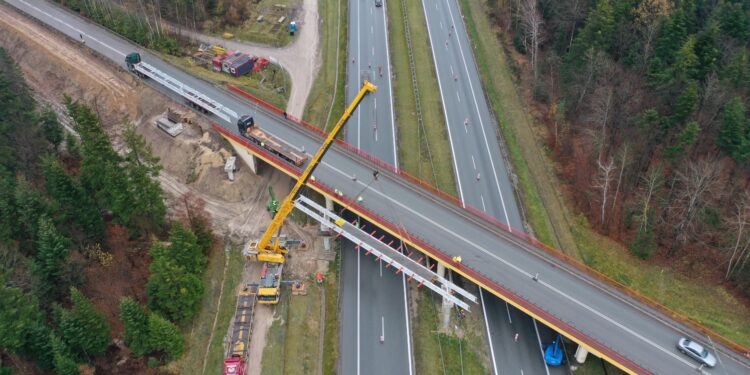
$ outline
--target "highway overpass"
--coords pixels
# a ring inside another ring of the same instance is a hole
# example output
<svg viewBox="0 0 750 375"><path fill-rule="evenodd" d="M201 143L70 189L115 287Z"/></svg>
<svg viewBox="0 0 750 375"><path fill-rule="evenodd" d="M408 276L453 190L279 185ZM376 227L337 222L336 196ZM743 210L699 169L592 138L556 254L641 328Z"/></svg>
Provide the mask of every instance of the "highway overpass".
<svg viewBox="0 0 750 375"><path fill-rule="evenodd" d="M339 144L332 148L317 170L310 186L371 221L377 223L412 246L443 262L449 267L501 298L631 373L680 374L694 373L697 364L675 350L675 341L682 335L690 335L714 348L706 337L663 313L646 305L573 265L561 261L558 256L515 234L479 214L461 207L451 200L389 169L385 164L359 154L352 148ZM86 45L121 67L124 55L135 50L141 52L146 61L239 113L254 114L257 123L267 131L306 150L315 150L322 140L315 132L285 119L281 115L260 105L250 104L220 88L215 87L188 75L102 28L41 0L4 0L74 39L82 33L87 40ZM715 374L746 374L750 372L749 360L721 345L715 345L721 364L705 372ZM237 145L252 149L261 159L295 177L300 171L243 141L238 135L235 124L220 123L215 128ZM463 263L452 263L451 256L462 255ZM359 204L353 201L359 194L364 198ZM376 182L372 178L373 171L380 171ZM341 191L343 195L333 194L333 188Z"/></svg>

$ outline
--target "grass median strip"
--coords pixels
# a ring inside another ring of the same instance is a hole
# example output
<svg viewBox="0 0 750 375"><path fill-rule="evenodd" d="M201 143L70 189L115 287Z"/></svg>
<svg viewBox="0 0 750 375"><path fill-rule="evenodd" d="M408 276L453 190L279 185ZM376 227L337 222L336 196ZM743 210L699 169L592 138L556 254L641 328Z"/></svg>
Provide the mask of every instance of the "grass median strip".
<svg viewBox="0 0 750 375"><path fill-rule="evenodd" d="M430 183L449 194L456 195L452 158L440 98L440 93L429 43L421 1L399 0L388 4L388 23L390 39L391 62L394 76L392 81L397 128L400 167L406 171ZM417 116L416 101L412 84L412 72L410 68L408 46L406 38L402 2L405 2L408 19L414 64L418 68L416 74L419 91L421 112L424 128L420 128Z"/></svg>
<svg viewBox="0 0 750 375"><path fill-rule="evenodd" d="M485 338L473 333L482 332L480 320L469 317L462 321L452 320L450 327L460 326L458 333L452 329L448 331L441 330L439 324L439 317L441 306L441 297L431 295L431 291L412 289L411 293L416 293L417 304L413 327L415 374L486 374ZM456 315L455 310L450 313ZM478 310L475 314L482 314Z"/></svg>
<svg viewBox="0 0 750 375"><path fill-rule="evenodd" d="M308 98L303 118L309 123L321 128L328 128L334 124L344 110L346 45L347 25L346 19L347 9L347 0L338 0L334 1L318 1L319 13L323 20L321 28L321 56L322 64Z"/></svg>

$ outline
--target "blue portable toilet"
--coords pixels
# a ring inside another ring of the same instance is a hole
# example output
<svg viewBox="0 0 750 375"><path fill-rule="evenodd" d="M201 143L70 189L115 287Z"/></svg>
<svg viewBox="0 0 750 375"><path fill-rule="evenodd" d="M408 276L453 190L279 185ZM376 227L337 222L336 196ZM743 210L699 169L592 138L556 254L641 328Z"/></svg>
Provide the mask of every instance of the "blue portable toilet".
<svg viewBox="0 0 750 375"><path fill-rule="evenodd" d="M562 335L558 334L553 342L547 345L545 349L544 356L546 364L550 366L561 366L563 359L563 352L560 341L561 341L561 336Z"/></svg>

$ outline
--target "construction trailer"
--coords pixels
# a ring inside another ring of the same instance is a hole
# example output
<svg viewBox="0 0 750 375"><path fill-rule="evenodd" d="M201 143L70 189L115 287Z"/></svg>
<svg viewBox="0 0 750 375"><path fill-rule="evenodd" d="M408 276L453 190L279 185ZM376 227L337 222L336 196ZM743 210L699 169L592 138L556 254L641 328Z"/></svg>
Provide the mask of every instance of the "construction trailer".
<svg viewBox="0 0 750 375"><path fill-rule="evenodd" d="M246 368L246 362L249 352L249 348L252 330L252 324L257 291L257 284L245 283L242 287L238 295L238 299L233 321L231 334L227 352L224 363L223 375L244 375Z"/></svg>
<svg viewBox="0 0 750 375"><path fill-rule="evenodd" d="M237 51L232 54L228 55L222 62L222 71L228 74L231 74L230 69L233 65L236 62L241 59L246 55L241 52Z"/></svg>
<svg viewBox="0 0 750 375"><path fill-rule="evenodd" d="M235 77L239 77L248 73L252 71L253 67L255 61L254 58L247 55L243 55L242 57L232 62L229 67L229 73Z"/></svg>

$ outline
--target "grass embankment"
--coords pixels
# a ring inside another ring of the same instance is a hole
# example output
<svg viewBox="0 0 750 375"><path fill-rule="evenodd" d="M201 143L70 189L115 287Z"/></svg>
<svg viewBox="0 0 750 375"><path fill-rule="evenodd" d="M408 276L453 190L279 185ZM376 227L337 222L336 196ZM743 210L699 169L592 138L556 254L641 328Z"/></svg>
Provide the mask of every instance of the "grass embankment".
<svg viewBox="0 0 750 375"><path fill-rule="evenodd" d="M348 0L343 0L327 1L318 1L319 15L322 19L320 52L322 63L318 74L309 95L303 118L312 125L322 128L329 129L338 119L340 115L344 111L345 99L345 81L347 30L346 18Z"/></svg>
<svg viewBox="0 0 750 375"><path fill-rule="evenodd" d="M722 287L690 280L671 271L633 257L624 246L598 234L590 228L585 219L568 219L570 210L563 202L556 204L558 191L538 190L534 186L555 186L557 182L553 174L547 171L554 169L549 159L543 158L545 151L535 137L532 129L534 120L530 118L513 80L508 59L499 40L487 36L496 35L485 10L483 0L460 0L470 37L473 41L475 54L483 82L507 144L512 163L519 178L520 193L526 210L527 218L540 240L546 243L554 244L547 216L555 223L557 238L561 243L567 242L564 236L569 236L572 246L578 250L568 254L579 258L587 264L608 276L704 325L720 334L745 346L750 346L750 310ZM540 163L525 162L540 159Z"/></svg>
<svg viewBox="0 0 750 375"><path fill-rule="evenodd" d="M329 264L329 269L324 286L325 304L325 321L323 343L323 353L322 374L331 375L337 373L339 357L339 308L338 304L339 300L339 283L340 251L341 241L335 241L334 245L336 249L336 259Z"/></svg>
<svg viewBox="0 0 750 375"><path fill-rule="evenodd" d="M237 26L228 26L220 33L217 36L221 37L224 31L232 33L236 39L276 47L281 47L290 44L295 38L288 33L288 25L291 20L289 16L289 9L296 8L301 9L302 0L261 0L247 3L252 5L245 7L250 10L244 16L244 22ZM257 18L263 14L262 22L258 22ZM277 22L282 16L286 18L280 23ZM301 28L305 25L297 25Z"/></svg>
<svg viewBox="0 0 750 375"><path fill-rule="evenodd" d="M456 191L451 150L441 103L439 87L437 79L421 1L400 0L391 3L387 6L391 57L393 75L396 79L392 80L397 128L400 167L409 173L430 183L449 194L456 195ZM404 27L402 1L405 1L411 39L412 48L419 92L423 127L417 121L416 103L412 81L412 74L409 63L408 47Z"/></svg>
<svg viewBox="0 0 750 375"><path fill-rule="evenodd" d="M526 110L518 97L509 69L508 60L498 40L494 37L495 33L490 26L489 20L483 8L484 0L460 0L465 22L469 36L473 43L475 56L485 90L498 121L505 143L508 154L518 180L521 198L525 210L525 218L533 228L535 236L541 241L550 244L555 243L550 225L547 220L544 204L538 191L522 148L528 146L519 141L517 131L513 128L526 122Z"/></svg>
<svg viewBox="0 0 750 375"><path fill-rule="evenodd" d="M291 288L286 285L282 286L280 303L275 307L274 320L269 330L262 360L262 375L284 375L311 374L317 372L319 360L320 326L320 315L322 304L322 287L307 279L308 287L308 294L304 296L291 296Z"/></svg>
<svg viewBox="0 0 750 375"><path fill-rule="evenodd" d="M220 372L225 355L223 345L224 340L234 313L237 298L236 287L241 282L244 260L238 247L232 246L229 254L225 251L223 246L216 246L211 255L203 280L205 292L202 304L203 308L190 325L184 328L187 350L183 357L175 364L181 374L203 374L204 366L206 374Z"/></svg>
<svg viewBox="0 0 750 375"><path fill-rule="evenodd" d="M241 77L234 77L222 72L217 72L195 64L190 57L178 57L162 54L161 57L171 63L181 68L191 74L219 86L224 86L229 83L271 104L280 108L285 108L289 98L289 94L291 87L291 80L286 71L273 64L269 64L268 67L259 73L253 72ZM266 77L261 84L264 75Z"/></svg>
<svg viewBox="0 0 750 375"><path fill-rule="evenodd" d="M486 374L485 361L486 339L480 334L483 332L481 319L471 316L459 321L455 317L455 310L451 312L453 316L451 326L457 324L466 333L463 338L439 331L439 322L441 311L441 298L431 295L431 291L420 290L422 291L411 290L418 294L417 312L413 321L413 332L415 367L415 373L420 374Z"/></svg>

